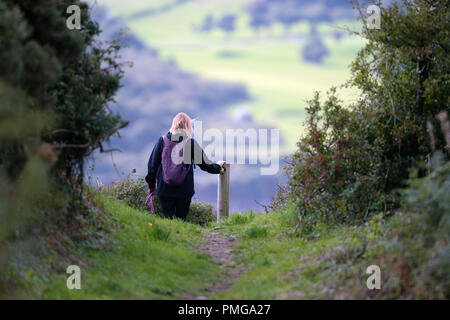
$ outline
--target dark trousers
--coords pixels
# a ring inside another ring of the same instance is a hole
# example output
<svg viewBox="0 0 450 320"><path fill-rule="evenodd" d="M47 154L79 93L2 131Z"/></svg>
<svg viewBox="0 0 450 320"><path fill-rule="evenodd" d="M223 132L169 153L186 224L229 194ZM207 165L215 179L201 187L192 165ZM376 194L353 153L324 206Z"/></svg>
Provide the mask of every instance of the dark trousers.
<svg viewBox="0 0 450 320"><path fill-rule="evenodd" d="M161 196L159 197L163 212L165 216L171 219L175 217L185 220L188 213L191 201L191 198L181 198L167 197Z"/></svg>

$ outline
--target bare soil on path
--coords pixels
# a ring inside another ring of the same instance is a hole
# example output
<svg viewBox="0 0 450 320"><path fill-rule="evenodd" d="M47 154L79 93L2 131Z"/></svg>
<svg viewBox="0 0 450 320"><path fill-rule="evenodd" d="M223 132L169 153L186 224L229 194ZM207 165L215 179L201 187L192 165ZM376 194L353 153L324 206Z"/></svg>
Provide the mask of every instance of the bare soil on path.
<svg viewBox="0 0 450 320"><path fill-rule="evenodd" d="M241 274L243 267L239 265L234 261L234 257L232 251L237 244L235 239L222 235L218 232L209 232L203 237L204 244L199 249L200 251L211 255L214 261L218 262L220 265L225 271L226 276L222 278L217 278L218 281L205 288L204 290L209 293L208 296L199 296L186 293L182 296L187 299L198 300L204 300L209 298L228 289L236 280Z"/></svg>

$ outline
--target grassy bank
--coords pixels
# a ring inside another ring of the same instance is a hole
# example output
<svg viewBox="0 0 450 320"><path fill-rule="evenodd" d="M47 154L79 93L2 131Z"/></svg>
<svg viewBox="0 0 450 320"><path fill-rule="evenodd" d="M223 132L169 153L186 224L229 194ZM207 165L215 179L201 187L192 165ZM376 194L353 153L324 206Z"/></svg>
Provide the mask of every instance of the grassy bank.
<svg viewBox="0 0 450 320"><path fill-rule="evenodd" d="M281 214L275 213L251 216L235 215L222 224L221 232L239 239L239 244L236 249L237 261L244 264L247 269L233 287L218 297L234 299L294 299L327 298L354 298L358 296L358 292L363 294L369 292L365 286L365 268L369 265L375 263L375 257L367 255L362 259L356 259L363 247L364 240L355 235L363 231L374 240L379 239L380 233L376 234L369 226L364 230L348 227L323 230L317 239L306 240L292 235L293 228L288 227L289 211ZM338 289L344 291L341 296Z"/></svg>
<svg viewBox="0 0 450 320"><path fill-rule="evenodd" d="M34 259L40 263L34 263L32 268L16 264L16 271L23 279L22 287L28 289L15 297L54 299L180 299L188 297L203 296L213 299L445 299L450 296L448 246L448 201L441 201L448 190L448 166L435 175L417 182L407 193L410 205L388 215L378 214L363 225L319 225L309 234L294 233L297 220L295 206L265 214L236 213L218 223L204 227L176 220L170 220L133 209L120 200L98 195L98 203L103 209L103 246L91 241L64 248L66 254L61 254L61 248L46 241L44 253L30 250L18 260L22 263ZM204 236L213 231L236 239L237 244L232 253L235 266L242 266L240 276L225 290L212 294L206 289L227 279L226 271L208 255L198 251ZM82 275L81 290L68 290L66 286L67 275L65 269L72 264L80 264ZM378 265L381 271L381 290L368 290L366 283L369 276L366 271L370 265ZM52 269L51 273L38 270L43 264Z"/></svg>
<svg viewBox="0 0 450 320"><path fill-rule="evenodd" d="M230 289L216 297L230 299L383 299L448 298L448 273L449 261L445 256L449 249L445 245L445 234L427 235L424 224L427 215L415 215L398 211L392 218L383 218L381 214L362 226L347 226L325 227L307 239L296 236L292 233L295 214L292 210L287 209L283 212L258 215L234 215L221 224L221 232L229 236L234 236L240 241L236 249L236 261L245 265L247 269ZM381 270L381 290L368 290L366 283L369 276L366 272L369 265L378 265Z"/></svg>
<svg viewBox="0 0 450 320"><path fill-rule="evenodd" d="M195 225L175 220L164 219L129 207L122 202L111 198L100 197L99 202L103 206L106 216L104 221L108 224L103 228L112 230L107 240L109 244L108 249L91 246L80 246L73 254L77 256L81 269L81 290L68 290L66 286L67 275L63 269L59 272L52 272L47 278L34 274L29 284L34 287L33 294L28 294L28 298L61 299L173 299L182 298L183 293L187 292L200 295L206 294L201 290L214 280L220 279L222 270L217 265L209 256L195 250L193 246L198 246L202 237L202 229ZM74 263L67 259L67 266Z"/></svg>

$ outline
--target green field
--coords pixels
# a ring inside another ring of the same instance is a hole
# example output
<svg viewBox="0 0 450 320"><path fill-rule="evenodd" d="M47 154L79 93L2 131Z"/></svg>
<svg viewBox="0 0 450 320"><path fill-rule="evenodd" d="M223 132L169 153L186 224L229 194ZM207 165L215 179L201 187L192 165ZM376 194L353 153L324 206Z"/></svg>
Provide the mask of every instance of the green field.
<svg viewBox="0 0 450 320"><path fill-rule="evenodd" d="M250 0L224 1L193 1L176 7L165 13L138 19L130 18L131 14L166 4L171 1L128 1L126 6L122 1L103 1L113 12L125 19L132 31L149 44L157 48L164 58L174 58L182 69L194 72L210 79L243 82L254 99L242 105L232 106L227 111L231 113L238 107L246 107L252 114L256 122L260 125L280 128L286 142L282 147L283 152L292 151L301 132L306 102L316 90L324 92L332 86L339 86L349 78L350 72L348 66L363 43L362 39L354 36L348 36L337 42L332 36L333 32L346 25L353 29L358 27L357 22L347 21L337 22L333 25L322 23L318 28L330 53L321 65L310 64L300 60L300 52L310 28L307 22L297 24L287 33L281 25L276 25L257 34L248 26L248 16L243 8ZM238 18L236 31L229 36L217 29L210 33L199 33L195 29L209 13L217 17L227 13L236 14ZM357 92L350 90L342 91L342 96L345 101L353 101L357 96ZM233 57L222 57L223 52ZM297 37L302 36L303 40Z"/></svg>

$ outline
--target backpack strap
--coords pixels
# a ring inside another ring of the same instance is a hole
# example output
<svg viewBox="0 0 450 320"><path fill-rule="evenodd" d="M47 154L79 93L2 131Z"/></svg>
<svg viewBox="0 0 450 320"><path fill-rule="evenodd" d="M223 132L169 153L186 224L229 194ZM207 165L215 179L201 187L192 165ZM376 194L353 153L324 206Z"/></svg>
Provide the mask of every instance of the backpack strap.
<svg viewBox="0 0 450 320"><path fill-rule="evenodd" d="M194 141L191 137L190 139L191 145L191 165L193 165L194 170L196 167L194 156L195 152L194 147Z"/></svg>

